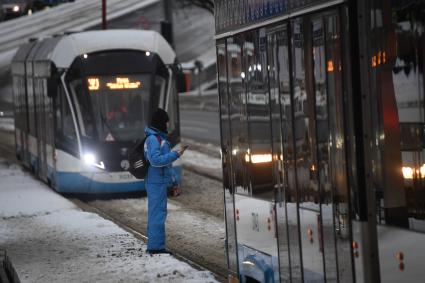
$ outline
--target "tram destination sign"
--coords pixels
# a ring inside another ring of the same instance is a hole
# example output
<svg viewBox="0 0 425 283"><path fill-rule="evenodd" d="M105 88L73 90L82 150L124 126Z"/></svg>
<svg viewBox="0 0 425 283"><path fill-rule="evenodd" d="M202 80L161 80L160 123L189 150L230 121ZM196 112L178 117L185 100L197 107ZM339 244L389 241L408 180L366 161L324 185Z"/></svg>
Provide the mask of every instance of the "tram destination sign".
<svg viewBox="0 0 425 283"><path fill-rule="evenodd" d="M336 1L324 0L215 0L215 15L216 35L246 27L262 22L262 21L289 14L303 9L313 7L327 2L331 3Z"/></svg>
<svg viewBox="0 0 425 283"><path fill-rule="evenodd" d="M87 84L89 91L108 90L120 90L135 89L139 89L143 87L141 81L133 79L128 77L124 77L120 76L121 77L91 77L87 78Z"/></svg>

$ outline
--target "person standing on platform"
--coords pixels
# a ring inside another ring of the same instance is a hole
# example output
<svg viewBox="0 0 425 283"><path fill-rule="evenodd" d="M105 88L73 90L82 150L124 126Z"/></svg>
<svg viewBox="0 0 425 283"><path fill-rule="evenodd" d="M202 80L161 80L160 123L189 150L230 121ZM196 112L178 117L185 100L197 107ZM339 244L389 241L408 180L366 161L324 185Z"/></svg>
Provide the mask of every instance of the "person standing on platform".
<svg viewBox="0 0 425 283"><path fill-rule="evenodd" d="M167 189L173 185L173 174L172 163L176 160L183 154L185 149L178 151L171 151L171 146L167 138L167 131L169 119L167 112L162 109L158 108L152 115L150 126L145 128L145 133L147 137L144 146L145 155L150 164L145 180L148 202L148 224L147 229L148 239L147 252L151 254L166 253L170 253L165 246L165 224L167 213Z"/></svg>

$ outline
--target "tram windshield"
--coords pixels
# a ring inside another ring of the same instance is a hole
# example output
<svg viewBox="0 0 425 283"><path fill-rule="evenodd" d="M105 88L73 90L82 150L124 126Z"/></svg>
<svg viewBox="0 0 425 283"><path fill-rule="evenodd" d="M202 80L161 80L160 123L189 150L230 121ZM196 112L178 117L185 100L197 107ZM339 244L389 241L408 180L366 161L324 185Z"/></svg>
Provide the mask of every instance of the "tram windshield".
<svg viewBox="0 0 425 283"><path fill-rule="evenodd" d="M143 136L144 129L147 124L149 113L152 88L152 75L146 74L140 74L138 75L126 75L90 76L85 78L86 91L83 91L83 82L80 80L75 81L70 84L73 95L76 95L80 109L77 109L77 115L80 121L82 135L88 138L93 138L108 142L119 141L131 141ZM154 80L154 93L158 96L164 96L166 89L166 79L157 75Z"/></svg>

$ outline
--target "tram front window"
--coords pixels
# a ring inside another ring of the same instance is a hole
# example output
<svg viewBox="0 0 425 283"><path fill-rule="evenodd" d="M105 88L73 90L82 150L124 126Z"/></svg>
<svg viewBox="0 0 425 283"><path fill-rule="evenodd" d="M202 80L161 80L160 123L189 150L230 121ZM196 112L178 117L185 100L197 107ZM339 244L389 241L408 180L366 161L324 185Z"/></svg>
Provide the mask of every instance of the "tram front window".
<svg viewBox="0 0 425 283"><path fill-rule="evenodd" d="M142 136L148 120L151 89L151 75L125 75L103 76L90 76L86 78L87 91L89 99L83 99L84 93L81 88L74 87L73 92L77 93L81 113L81 117L86 117L80 119L83 125L81 128L82 134L88 137L95 136L90 134L91 122L87 117L92 117L96 129L97 137L100 141L129 141L134 140ZM164 94L166 87L166 79L157 76L155 79L155 95L160 96ZM71 82L71 89L73 85Z"/></svg>

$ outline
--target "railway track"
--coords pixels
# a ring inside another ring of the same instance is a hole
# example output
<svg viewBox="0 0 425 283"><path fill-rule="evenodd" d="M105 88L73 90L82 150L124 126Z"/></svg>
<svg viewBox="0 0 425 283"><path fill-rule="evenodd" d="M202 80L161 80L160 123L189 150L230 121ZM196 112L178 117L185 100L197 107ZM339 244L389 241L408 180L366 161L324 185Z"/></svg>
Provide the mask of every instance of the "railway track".
<svg viewBox="0 0 425 283"><path fill-rule="evenodd" d="M223 208L222 187L221 183L204 175L200 175L185 168L183 175L182 195L168 200L168 214L166 227L167 241L167 247L180 258L185 259L199 267L212 271L220 281L226 281L227 271L227 265L225 251L225 234ZM112 221L141 239L146 241L147 211L147 200L145 195L140 194L124 195L114 195L98 197L77 195L69 196L71 201L84 210L96 213Z"/></svg>

